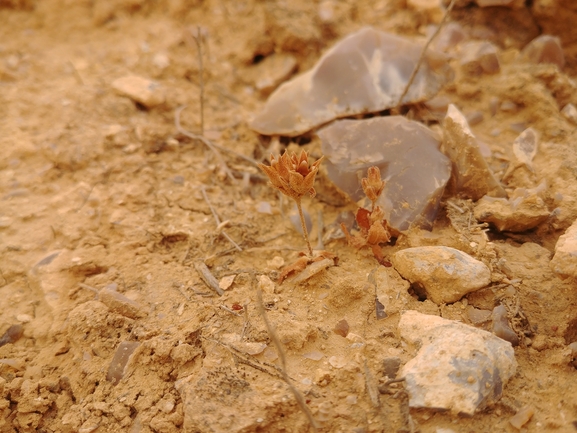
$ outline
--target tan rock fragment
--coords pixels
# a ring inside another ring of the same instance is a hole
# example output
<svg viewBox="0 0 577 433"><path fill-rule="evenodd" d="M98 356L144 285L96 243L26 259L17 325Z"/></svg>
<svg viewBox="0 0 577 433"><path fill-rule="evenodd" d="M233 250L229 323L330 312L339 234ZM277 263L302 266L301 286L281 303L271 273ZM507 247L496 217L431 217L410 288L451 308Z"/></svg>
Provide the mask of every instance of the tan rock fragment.
<svg viewBox="0 0 577 433"><path fill-rule="evenodd" d="M475 201L486 195L497 197L505 197L506 193L492 172L482 154L478 143L469 126L465 117L454 105L450 103L443 124L444 137L443 150L453 163L453 171L449 185L459 193Z"/></svg>
<svg viewBox="0 0 577 433"><path fill-rule="evenodd" d="M577 277L577 221L575 221L558 240L555 247L555 253L550 263L551 269L562 278Z"/></svg>
<svg viewBox="0 0 577 433"><path fill-rule="evenodd" d="M463 252L446 246L425 246L404 249L394 254L391 259L393 266L403 277L424 290L428 298L437 304L456 302L466 294L486 286L491 282L491 272L486 265Z"/></svg>
<svg viewBox="0 0 577 433"><path fill-rule="evenodd" d="M257 90L266 95L273 91L277 86L290 77L291 74L296 70L298 66L296 58L290 54L279 53L273 54L267 57L253 68L250 74L251 80Z"/></svg>
<svg viewBox="0 0 577 433"><path fill-rule="evenodd" d="M126 96L148 108L155 107L165 102L165 94L159 84L154 81L138 76L126 76L113 80L112 87L119 95Z"/></svg>
<svg viewBox="0 0 577 433"><path fill-rule="evenodd" d="M538 187L532 189L518 188L511 195L510 199L488 197L487 196L480 199L474 209L474 215L477 220L483 222L491 223L500 231L521 232L532 229L543 222L549 217L550 213L544 201L539 195L539 190L545 186L542 183L543 187Z"/></svg>
<svg viewBox="0 0 577 433"><path fill-rule="evenodd" d="M486 41L472 41L464 44L461 49L462 54L460 60L461 68L467 75L495 74L500 72L500 64L497 55L497 47L491 43Z"/></svg>

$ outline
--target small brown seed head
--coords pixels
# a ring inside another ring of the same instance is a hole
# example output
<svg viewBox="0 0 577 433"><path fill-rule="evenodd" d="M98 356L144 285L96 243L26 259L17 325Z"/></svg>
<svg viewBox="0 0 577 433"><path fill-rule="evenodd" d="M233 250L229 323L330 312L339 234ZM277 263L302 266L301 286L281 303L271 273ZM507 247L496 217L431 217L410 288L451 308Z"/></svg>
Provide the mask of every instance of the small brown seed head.
<svg viewBox="0 0 577 433"><path fill-rule="evenodd" d="M263 164L258 165L268 177L272 186L293 199L298 200L307 193L313 198L316 194L314 183L319 166L324 156L311 165L309 165L308 156L307 152L303 150L298 158L294 153L285 152L282 156L276 158L271 154L271 165L267 166Z"/></svg>

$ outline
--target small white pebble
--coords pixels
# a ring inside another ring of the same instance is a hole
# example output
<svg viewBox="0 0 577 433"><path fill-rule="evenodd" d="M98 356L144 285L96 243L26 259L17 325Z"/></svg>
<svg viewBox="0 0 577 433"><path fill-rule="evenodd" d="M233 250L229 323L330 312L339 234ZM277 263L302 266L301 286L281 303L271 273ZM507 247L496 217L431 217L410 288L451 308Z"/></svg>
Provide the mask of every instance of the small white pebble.
<svg viewBox="0 0 577 433"><path fill-rule="evenodd" d="M262 201L258 203L257 202L256 211L259 213L267 214L271 214L272 216L272 207L270 203L268 202Z"/></svg>
<svg viewBox="0 0 577 433"><path fill-rule="evenodd" d="M25 314L20 314L16 316L17 321L21 322L22 323L28 323L33 320L33 317L31 315Z"/></svg>
<svg viewBox="0 0 577 433"><path fill-rule="evenodd" d="M346 403L350 405L356 404L358 399L356 395L348 395L345 400L346 400Z"/></svg>
<svg viewBox="0 0 577 433"><path fill-rule="evenodd" d="M577 124L577 109L573 104L569 103L561 110L561 112L566 119L575 124Z"/></svg>

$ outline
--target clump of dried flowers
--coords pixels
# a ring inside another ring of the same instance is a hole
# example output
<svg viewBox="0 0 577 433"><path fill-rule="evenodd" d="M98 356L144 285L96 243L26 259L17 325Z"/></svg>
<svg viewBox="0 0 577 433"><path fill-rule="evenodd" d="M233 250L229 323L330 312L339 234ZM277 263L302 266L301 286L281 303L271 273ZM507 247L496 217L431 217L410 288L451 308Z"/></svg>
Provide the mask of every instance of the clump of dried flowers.
<svg viewBox="0 0 577 433"><path fill-rule="evenodd" d="M360 230L360 234L351 235L348 231L345 225L341 222L341 227L347 239L349 245L353 246L359 249L364 247L369 246L378 262L385 265L389 263L385 260L381 245L389 242L391 237L385 217L384 211L376 202L384 189L385 183L381 178L379 167L374 166L369 168L367 178L363 178L361 182L364 193L368 197L372 204L370 211L364 208L358 208L356 215L356 220Z"/></svg>
<svg viewBox="0 0 577 433"><path fill-rule="evenodd" d="M281 156L276 158L271 154L271 165L267 166L263 164L258 164L262 171L266 174L270 181L270 185L295 201L299 213L303 235L307 245L308 250L308 254L304 254L294 263L286 267L282 272L279 278L281 283L285 279L292 274L300 272L305 269L308 264L327 258L338 260L334 254L324 251L319 252L318 256L314 258L302 209L301 198L307 194L312 198L317 194L314 188L315 178L318 172L319 166L324 157L320 158L311 165L309 163L307 151L302 151L298 157L295 153L285 151Z"/></svg>

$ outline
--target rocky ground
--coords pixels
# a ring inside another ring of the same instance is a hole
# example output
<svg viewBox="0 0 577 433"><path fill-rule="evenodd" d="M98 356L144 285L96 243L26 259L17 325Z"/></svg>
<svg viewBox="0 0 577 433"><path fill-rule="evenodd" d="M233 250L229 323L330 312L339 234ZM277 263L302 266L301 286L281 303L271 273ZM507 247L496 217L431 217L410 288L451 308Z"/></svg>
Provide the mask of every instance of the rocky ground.
<svg viewBox="0 0 577 433"><path fill-rule="evenodd" d="M458 1L449 21L460 24L468 40L494 43L499 70L473 62L464 66L458 46L450 53L456 78L442 89L435 104L404 107L397 112L426 123L439 134L448 128L442 117L450 101L468 121L497 184L510 197L501 204L448 188L431 231L415 229L397 235L382 251L393 266L379 264L370 249L350 247L332 223L343 211L356 211L357 205L335 190L322 163L315 185L317 197L302 201L312 221L312 244L324 233L324 248L340 257L338 263L302 281L275 282L285 266L295 261L305 245L296 228L292 204L272 190L255 164L282 150L308 150L313 161L321 157L321 141L313 132L292 138L259 135L248 126L277 84L313 67L323 53L345 36L366 26L423 41L442 17L443 10L431 1L270 1L122 0L89 2L0 0L0 432L306 432L314 429L294 394L298 391L320 432L364 432L575 431L577 427L577 389L574 344L577 340L575 226L555 246L577 217L577 123L569 104L577 107L577 11L571 0L515 2L506 7L482 7ZM566 59L563 66L524 58L523 48L542 32L558 36ZM466 262L463 279L448 284L468 290L448 298L431 283L440 263ZM435 247L425 251L433 270L419 274L413 247ZM528 126L537 133L533 148L513 144ZM275 328L280 350L264 323L256 294L261 289L266 316ZM216 288L208 286L202 275L216 278ZM456 359L464 362L455 370L446 369Z"/></svg>

